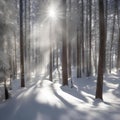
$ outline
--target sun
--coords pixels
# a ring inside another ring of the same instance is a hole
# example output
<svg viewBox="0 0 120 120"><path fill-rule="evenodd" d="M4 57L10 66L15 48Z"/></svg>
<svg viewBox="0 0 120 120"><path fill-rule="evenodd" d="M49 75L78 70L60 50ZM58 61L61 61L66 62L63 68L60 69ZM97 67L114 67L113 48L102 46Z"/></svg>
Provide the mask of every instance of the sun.
<svg viewBox="0 0 120 120"><path fill-rule="evenodd" d="M53 20L56 20L57 18L57 8L56 10L55 6L51 5L48 9L47 13L49 18Z"/></svg>
<svg viewBox="0 0 120 120"><path fill-rule="evenodd" d="M56 18L56 13L54 8L50 8L48 14L49 12L49 17L54 18L52 19Z"/></svg>

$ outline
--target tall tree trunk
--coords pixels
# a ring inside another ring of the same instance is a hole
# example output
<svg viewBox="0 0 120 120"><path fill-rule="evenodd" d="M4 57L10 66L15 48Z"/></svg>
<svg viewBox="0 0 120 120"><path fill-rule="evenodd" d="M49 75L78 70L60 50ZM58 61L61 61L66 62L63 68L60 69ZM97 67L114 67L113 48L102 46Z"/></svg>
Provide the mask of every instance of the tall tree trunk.
<svg viewBox="0 0 120 120"><path fill-rule="evenodd" d="M58 77L60 81L60 77L59 64L60 64L59 61L60 63L59 58L59 53L60 55L59 48L58 41L56 41L56 51L57 49L56 56L56 64L58 73Z"/></svg>
<svg viewBox="0 0 120 120"><path fill-rule="evenodd" d="M68 79L67 66L67 45L66 32L66 0L62 0L63 12L62 29L63 27L62 32L62 74L63 84L62 82L63 86L65 85L68 85Z"/></svg>
<svg viewBox="0 0 120 120"><path fill-rule="evenodd" d="M9 99L9 94L6 84L6 80L4 80L4 86L5 94L5 98L6 100Z"/></svg>
<svg viewBox="0 0 120 120"><path fill-rule="evenodd" d="M91 53L92 47L91 43L92 44L91 38L92 40L91 36L92 38L91 34L92 22L92 9L91 11L92 7L92 0L89 0L89 72L88 76L90 76L92 73L92 62L91 61L92 57Z"/></svg>
<svg viewBox="0 0 120 120"><path fill-rule="evenodd" d="M49 36L50 41L49 39L50 43L50 54L49 58L50 56L49 60L50 58L49 69L50 72L49 76L49 80L52 81L52 70L53 70L52 66L53 68L52 59L53 61L52 56L53 56L52 53L52 36L51 38L52 34L51 32L53 31L51 30L52 24L50 20L50 30L49 33L50 31Z"/></svg>
<svg viewBox="0 0 120 120"><path fill-rule="evenodd" d="M82 12L82 4L83 5L82 3L80 7L79 2L79 0L77 0L77 13L79 17L80 15L79 20L77 27L77 32L76 30L77 34L77 78L80 78L82 75L81 66L82 68L82 61L81 56L82 58L81 54L82 56L82 50L81 52L82 48L81 46L82 44L81 45L82 38L82 34L81 36L82 32L81 29L82 31L82 25L81 27L82 23L82 15L80 14L80 10ZM81 8L81 9L80 9L80 8Z"/></svg>
<svg viewBox="0 0 120 120"><path fill-rule="evenodd" d="M103 79L104 69L105 55L105 48L106 44L105 46L106 43L105 30L104 15L104 5L103 0L99 0L99 24L100 38L99 55L98 70L97 84L96 93L96 98L103 99L103 95L102 97L103 93Z"/></svg>
<svg viewBox="0 0 120 120"><path fill-rule="evenodd" d="M24 60L25 68L25 72L26 76L25 74L25 80L27 80L28 79L27 74L28 63L27 58L27 0L24 1L25 6L24 4L25 8L24 15L25 13L24 20L24 24L25 22L24 29L25 29L24 32L25 30L24 35Z"/></svg>
<svg viewBox="0 0 120 120"><path fill-rule="evenodd" d="M81 16L82 20L81 27L81 32L82 32L80 36L81 36L81 42L82 56L82 72L85 73L85 60L84 47L84 2L85 1L81 0L82 4L81 8L82 6L81 10L82 9L81 15L82 13L82 18Z"/></svg>
<svg viewBox="0 0 120 120"><path fill-rule="evenodd" d="M15 68L14 72L15 70L15 74L14 79L18 78L17 77L17 40L16 33L14 33L14 38L15 42L14 40L15 50L15 54L14 52L15 56L15 67L13 68Z"/></svg>
<svg viewBox="0 0 120 120"><path fill-rule="evenodd" d="M85 17L86 15L85 20L86 21L85 28L85 41L86 45L85 43L86 49L86 53L85 51L86 58L85 56L86 66L86 76L88 77L90 75L89 66L89 60L90 62L89 58L90 54L89 56L89 49L90 51L89 44L89 10L88 12L89 8L88 10L89 6L88 2L90 2L88 0L86 2L86 11L85 9L86 13Z"/></svg>
<svg viewBox="0 0 120 120"><path fill-rule="evenodd" d="M120 27L119 30L119 34L118 41L117 54L117 71L120 72Z"/></svg>
<svg viewBox="0 0 120 120"><path fill-rule="evenodd" d="M117 61L116 68L117 66L117 71L120 72L120 18L118 17L120 17L119 13L120 15L119 10L119 1L118 0L116 1L117 7L117 12L118 24L118 28L119 32L118 35L118 40L117 53Z"/></svg>
<svg viewBox="0 0 120 120"><path fill-rule="evenodd" d="M20 7L20 61L21 75L21 87L25 87L24 74L24 46L23 33L23 1L21 0L19 1Z"/></svg>
<svg viewBox="0 0 120 120"><path fill-rule="evenodd" d="M110 66L109 71L111 74L112 64L113 60L112 62L113 50L112 51L113 46L114 37L115 27L115 19L117 7L116 1L114 1L114 5L115 3L114 7L114 11L113 22L112 31L111 38L110 51L110 65L109 68Z"/></svg>
<svg viewBox="0 0 120 120"><path fill-rule="evenodd" d="M81 71L81 49L80 36L80 32L78 26L77 27L77 78L80 78L82 74Z"/></svg>
<svg viewBox="0 0 120 120"><path fill-rule="evenodd" d="M28 58L27 62L28 60L28 77L27 75L28 78L26 79L30 80L31 78L31 35L30 37L31 31L31 0L28 0L28 27L27 25L28 29L28 38L27 39L28 49L27 50L28 56L27 60Z"/></svg>
<svg viewBox="0 0 120 120"><path fill-rule="evenodd" d="M107 42L107 27L108 15L108 0L106 0L105 3L105 27L106 31L105 29L106 40ZM104 68L104 73L107 72L107 63L106 65L107 61L107 55L106 58ZM105 52L105 54L106 54L106 53Z"/></svg>
<svg viewBox="0 0 120 120"><path fill-rule="evenodd" d="M69 35L68 40L68 69L69 77L71 77L71 29L68 26L68 37ZM68 23L70 27L72 25L71 24L71 0L69 0L69 14ZM71 78L71 79L72 79L73 78Z"/></svg>
<svg viewBox="0 0 120 120"><path fill-rule="evenodd" d="M95 31L95 50L94 48L95 52L94 55L95 53L95 75L97 75L98 69L97 65L98 67L98 53L97 55L98 51L98 48L99 50L98 45L98 41L96 40L97 38L97 6L96 8L97 5L96 0L94 0L95 8L94 13L95 11L94 15L95 13L95 19L94 17L95 23L95 29L94 27Z"/></svg>

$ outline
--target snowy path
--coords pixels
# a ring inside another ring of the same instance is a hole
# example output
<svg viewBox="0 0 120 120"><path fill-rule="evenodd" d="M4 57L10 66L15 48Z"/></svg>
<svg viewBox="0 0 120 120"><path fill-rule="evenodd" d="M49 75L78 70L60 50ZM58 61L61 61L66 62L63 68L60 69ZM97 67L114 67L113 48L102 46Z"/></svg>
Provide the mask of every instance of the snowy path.
<svg viewBox="0 0 120 120"><path fill-rule="evenodd" d="M74 82L74 88L65 87L61 87L58 83L53 84L53 83L47 80L40 81L35 85L29 88L25 89L22 90L22 92L2 104L0 104L0 120L119 120L120 114L120 95L118 91L120 91L120 87L118 83L120 83L119 77L115 76L110 76L110 79L108 76L105 78L104 87L104 98L105 102L101 102L100 100L94 100L95 88L96 83L95 82L94 78L90 79L82 79L77 81L76 79Z"/></svg>

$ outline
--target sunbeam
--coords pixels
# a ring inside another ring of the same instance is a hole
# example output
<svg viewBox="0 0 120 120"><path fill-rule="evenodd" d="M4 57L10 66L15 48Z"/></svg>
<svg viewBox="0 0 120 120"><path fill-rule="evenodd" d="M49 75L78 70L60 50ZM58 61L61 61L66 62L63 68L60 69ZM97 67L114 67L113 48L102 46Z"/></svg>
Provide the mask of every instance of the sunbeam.
<svg viewBox="0 0 120 120"><path fill-rule="evenodd" d="M51 6L49 7L47 12L50 19L55 20L57 19L57 15L56 8L53 6Z"/></svg>

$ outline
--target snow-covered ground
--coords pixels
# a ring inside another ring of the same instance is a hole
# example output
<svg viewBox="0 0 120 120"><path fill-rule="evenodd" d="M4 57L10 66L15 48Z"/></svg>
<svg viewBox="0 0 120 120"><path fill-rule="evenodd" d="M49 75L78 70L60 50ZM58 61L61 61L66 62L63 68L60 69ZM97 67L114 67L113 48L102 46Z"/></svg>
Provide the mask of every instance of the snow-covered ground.
<svg viewBox="0 0 120 120"><path fill-rule="evenodd" d="M95 100L96 81L96 77L93 77L78 79L73 78L74 86L72 89L70 86L62 86L57 82L53 82L53 83L48 80L42 79L44 80L40 80L35 84L26 88L20 89L17 92L14 96L7 101L4 102L0 104L0 120L119 120L120 118L120 76L115 74L111 74L113 75L105 75L104 82L104 102L100 100Z"/></svg>

